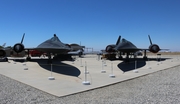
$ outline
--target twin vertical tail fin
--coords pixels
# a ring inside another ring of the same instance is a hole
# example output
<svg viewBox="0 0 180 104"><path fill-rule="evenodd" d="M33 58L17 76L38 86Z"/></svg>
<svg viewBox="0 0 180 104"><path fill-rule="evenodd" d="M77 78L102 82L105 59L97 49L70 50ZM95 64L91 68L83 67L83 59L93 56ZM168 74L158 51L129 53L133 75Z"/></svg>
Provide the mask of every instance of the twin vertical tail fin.
<svg viewBox="0 0 180 104"><path fill-rule="evenodd" d="M152 45L152 41L151 40L150 35L148 35L150 43L150 45Z"/></svg>
<svg viewBox="0 0 180 104"><path fill-rule="evenodd" d="M21 40L21 43L16 43L13 47L13 49L17 54L23 51L24 49L23 41L24 39L25 33L24 33Z"/></svg>
<svg viewBox="0 0 180 104"><path fill-rule="evenodd" d="M24 33L22 38L21 43L22 44L24 39L25 33Z"/></svg>
<svg viewBox="0 0 180 104"><path fill-rule="evenodd" d="M122 36L119 36L117 41L116 44L117 45L120 43L121 37Z"/></svg>
<svg viewBox="0 0 180 104"><path fill-rule="evenodd" d="M150 52L155 53L159 52L161 50L159 46L157 44L153 44L151 40L150 35L148 35L150 43L149 50Z"/></svg>
<svg viewBox="0 0 180 104"><path fill-rule="evenodd" d="M4 47L6 46L6 43L5 43L1 46Z"/></svg>

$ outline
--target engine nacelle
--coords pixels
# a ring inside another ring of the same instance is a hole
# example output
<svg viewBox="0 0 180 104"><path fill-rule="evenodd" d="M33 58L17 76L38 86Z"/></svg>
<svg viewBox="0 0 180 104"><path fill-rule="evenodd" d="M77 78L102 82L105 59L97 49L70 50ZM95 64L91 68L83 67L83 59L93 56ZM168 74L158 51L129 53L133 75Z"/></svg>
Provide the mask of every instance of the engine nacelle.
<svg viewBox="0 0 180 104"><path fill-rule="evenodd" d="M20 43L18 43L13 46L13 50L17 53L19 53L23 51L24 49L24 45Z"/></svg>
<svg viewBox="0 0 180 104"><path fill-rule="evenodd" d="M71 48L71 45L67 44L65 44L66 47ZM72 50L72 49L68 51L66 52L68 52Z"/></svg>
<svg viewBox="0 0 180 104"><path fill-rule="evenodd" d="M116 45L108 45L105 50L105 51L110 53L111 52L116 52L115 48L114 50L115 46Z"/></svg>
<svg viewBox="0 0 180 104"><path fill-rule="evenodd" d="M71 48L71 45L67 44L64 45L66 46L70 48Z"/></svg>
<svg viewBox="0 0 180 104"><path fill-rule="evenodd" d="M153 44L149 46L149 51L153 53L156 53L160 51L160 49L158 45L157 44Z"/></svg>
<svg viewBox="0 0 180 104"><path fill-rule="evenodd" d="M5 57L6 56L6 52L4 50L0 50L0 57Z"/></svg>

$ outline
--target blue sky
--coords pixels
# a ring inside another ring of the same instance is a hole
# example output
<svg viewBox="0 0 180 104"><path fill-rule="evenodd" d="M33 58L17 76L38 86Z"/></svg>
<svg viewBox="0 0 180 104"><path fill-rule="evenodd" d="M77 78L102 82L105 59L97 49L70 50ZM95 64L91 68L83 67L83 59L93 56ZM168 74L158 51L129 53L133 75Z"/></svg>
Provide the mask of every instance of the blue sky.
<svg viewBox="0 0 180 104"><path fill-rule="evenodd" d="M148 33L151 37L153 42L157 44L162 48L169 49L172 51L180 51L180 5L180 0L0 0L0 44L6 43L7 46L12 46L16 43L21 41L21 38L24 32L26 35L24 41L24 46L30 48L35 47L44 41L52 37L55 32L60 40L65 43L80 43L85 46L91 48L91 46L95 50L100 50L105 48L109 44L115 44L117 39L119 35L135 44L139 48L148 48L149 46Z"/></svg>

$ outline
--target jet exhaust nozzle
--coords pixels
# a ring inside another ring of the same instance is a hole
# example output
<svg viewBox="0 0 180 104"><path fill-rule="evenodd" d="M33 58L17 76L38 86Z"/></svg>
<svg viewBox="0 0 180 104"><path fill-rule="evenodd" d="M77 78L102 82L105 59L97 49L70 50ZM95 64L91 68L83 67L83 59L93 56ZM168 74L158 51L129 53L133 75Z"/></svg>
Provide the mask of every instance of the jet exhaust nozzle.
<svg viewBox="0 0 180 104"><path fill-rule="evenodd" d="M4 50L0 50L0 57L5 57L6 56L6 52Z"/></svg>
<svg viewBox="0 0 180 104"><path fill-rule="evenodd" d="M160 49L158 45L157 44L153 44L149 46L149 51L153 53L156 53L160 51Z"/></svg>
<svg viewBox="0 0 180 104"><path fill-rule="evenodd" d="M20 43L18 43L13 46L13 50L17 53L19 53L23 51L24 49L24 45Z"/></svg>
<svg viewBox="0 0 180 104"><path fill-rule="evenodd" d="M115 52L115 48L114 50L115 46L116 45L108 45L105 50L107 51L105 52Z"/></svg>

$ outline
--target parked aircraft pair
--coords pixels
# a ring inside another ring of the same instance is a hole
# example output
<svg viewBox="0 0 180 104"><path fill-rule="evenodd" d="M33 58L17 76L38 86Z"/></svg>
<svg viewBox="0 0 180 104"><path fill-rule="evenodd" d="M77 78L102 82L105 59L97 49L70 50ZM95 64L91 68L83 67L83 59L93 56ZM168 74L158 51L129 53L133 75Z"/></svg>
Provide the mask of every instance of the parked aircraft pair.
<svg viewBox="0 0 180 104"><path fill-rule="evenodd" d="M137 48L134 44L127 40L123 38L121 41L121 36L119 36L117 41L116 44L108 45L105 50L106 52L110 53L119 52L120 56L119 54L119 59L122 59L121 53L126 53L126 59L124 60L128 61L129 60L129 56L132 52L133 53L140 51L144 51L144 57L142 58L147 59L146 52L147 51L149 51L153 53L157 53L161 50L159 46L157 44L153 44L151 39L150 36L151 35L148 35L150 43L150 45L148 49Z"/></svg>
<svg viewBox="0 0 180 104"><path fill-rule="evenodd" d="M24 33L22 39L20 43L16 43L13 47L13 49L16 53L17 55L23 51L26 50L28 50L28 55L27 60L29 60L31 59L29 55L29 50L37 50L48 54L49 60L50 63L51 61L51 53L55 53L60 55L60 57L65 56L69 54L77 54L71 51L83 50L84 46L75 45L75 44L70 45L62 43L56 35L55 33L53 38L47 40L39 45L35 48L25 48L23 44L23 42L25 34ZM121 36L120 35L116 43L117 44L108 45L105 50L106 52L110 53L119 52L120 54L119 60L120 59L122 59L121 52L126 53L126 60L130 59L129 58L130 53L134 53L138 51L143 50L144 52L144 59L147 59L146 52L147 50L153 53L156 53L160 51L161 50L159 46L157 44L153 44L149 35L148 35L150 43L150 45L148 49L144 49L138 48L132 43L124 38L121 40ZM5 57L6 55L5 48L1 48L3 49L0 49L0 57ZM78 53L82 54L82 51L78 52ZM6 59L7 61L7 58Z"/></svg>
<svg viewBox="0 0 180 104"><path fill-rule="evenodd" d="M62 43L56 35L55 33L54 36L50 39L47 40L39 45L35 48L25 48L23 44L23 42L25 34L24 33L22 39L20 43L16 43L13 47L13 50L17 55L25 50L28 50L28 55L27 60L30 60L31 59L29 55L29 50L37 50L41 52L47 53L49 59L48 62L49 64L51 61L51 53L56 54L62 54L64 55L60 55L63 56L65 55L66 56L74 54L82 54L80 53L84 50L82 49L86 47L82 46L80 46L76 44L66 44ZM0 57L4 57L6 56L6 52L4 51L7 49L2 48L4 49L0 49ZM69 53L67 52L71 52L73 51L77 51L79 52L77 53ZM79 49L81 51L78 51ZM6 59L7 61L7 58Z"/></svg>

